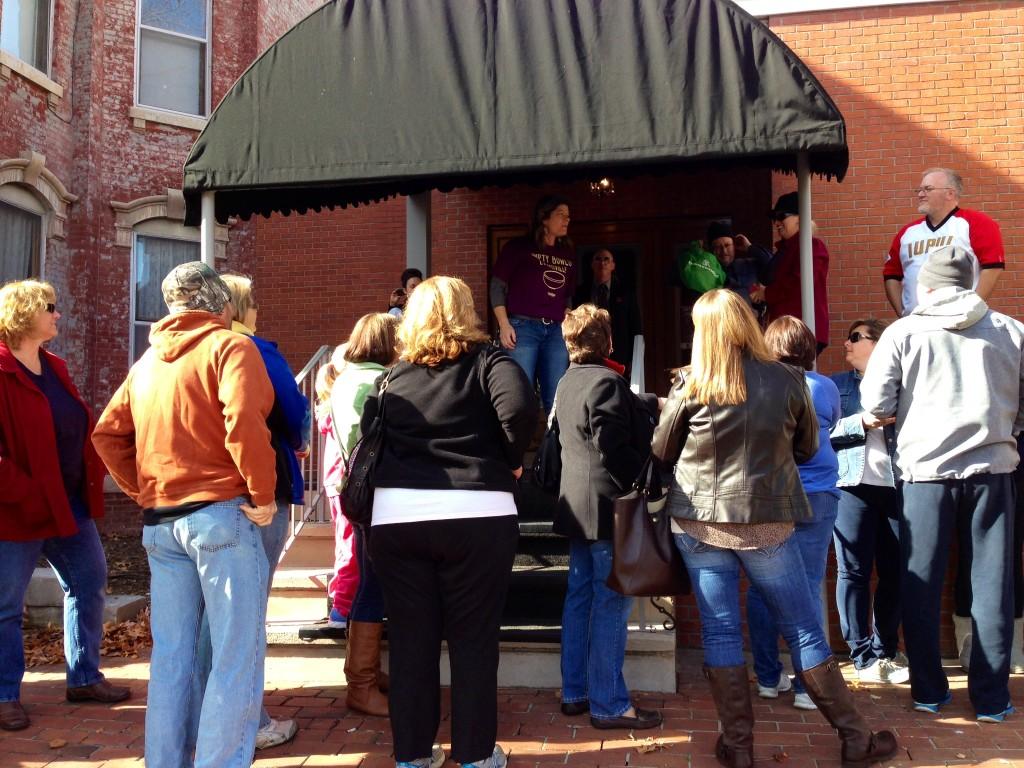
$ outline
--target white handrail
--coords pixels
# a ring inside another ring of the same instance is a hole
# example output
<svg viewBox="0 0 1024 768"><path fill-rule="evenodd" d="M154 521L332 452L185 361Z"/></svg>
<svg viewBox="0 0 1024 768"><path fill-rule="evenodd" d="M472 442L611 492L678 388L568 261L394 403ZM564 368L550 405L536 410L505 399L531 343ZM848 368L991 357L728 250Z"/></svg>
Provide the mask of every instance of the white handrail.
<svg viewBox="0 0 1024 768"><path fill-rule="evenodd" d="M325 440L318 427L315 418L311 418L308 438L309 454L299 463L303 479L304 503L291 505L291 514L289 538L285 545L286 552L305 523L331 523L330 512L323 486L323 459ZM301 392L308 398L312 408L316 401L315 384L318 372L330 359L332 348L324 344L318 349L294 378Z"/></svg>

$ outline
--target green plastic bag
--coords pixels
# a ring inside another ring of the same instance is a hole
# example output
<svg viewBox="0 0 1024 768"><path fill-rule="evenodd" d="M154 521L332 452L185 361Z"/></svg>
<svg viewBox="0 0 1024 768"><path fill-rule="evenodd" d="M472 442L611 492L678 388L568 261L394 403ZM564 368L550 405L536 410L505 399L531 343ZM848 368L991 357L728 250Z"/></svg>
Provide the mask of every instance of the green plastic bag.
<svg viewBox="0 0 1024 768"><path fill-rule="evenodd" d="M726 279L726 275L717 258L712 254L702 249L700 241L693 241L679 253L677 264L682 282L687 288L700 294L724 286Z"/></svg>

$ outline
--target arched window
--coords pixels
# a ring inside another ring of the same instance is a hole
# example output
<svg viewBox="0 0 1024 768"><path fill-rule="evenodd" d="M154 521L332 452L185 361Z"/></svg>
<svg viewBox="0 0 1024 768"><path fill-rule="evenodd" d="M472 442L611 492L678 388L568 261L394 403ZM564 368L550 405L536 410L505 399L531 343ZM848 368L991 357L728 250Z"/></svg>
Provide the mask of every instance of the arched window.
<svg viewBox="0 0 1024 768"><path fill-rule="evenodd" d="M69 207L77 198L69 193L64 186L45 166L45 155L27 151L21 158L0 160L0 285L8 281L44 276L46 243L49 238L64 239Z"/></svg>
<svg viewBox="0 0 1024 768"><path fill-rule="evenodd" d="M167 189L164 195L145 197L126 203L112 202L117 230L116 245L131 248L130 351L130 362L135 362L148 347L149 327L167 314L161 290L161 281L173 267L179 264L200 259L199 228L184 226L184 200L180 190ZM219 224L216 228L215 259L224 258L229 227Z"/></svg>

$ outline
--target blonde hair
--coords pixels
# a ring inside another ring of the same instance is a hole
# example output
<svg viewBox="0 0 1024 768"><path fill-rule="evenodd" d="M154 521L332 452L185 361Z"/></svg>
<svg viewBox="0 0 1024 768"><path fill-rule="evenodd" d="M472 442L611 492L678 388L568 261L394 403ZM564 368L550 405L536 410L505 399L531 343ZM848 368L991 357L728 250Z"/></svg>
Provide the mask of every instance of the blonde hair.
<svg viewBox="0 0 1024 768"><path fill-rule="evenodd" d="M34 280L23 280L6 283L0 290L0 340L13 350L18 348L35 323L36 316L46 308L47 304L55 303L55 291L50 283Z"/></svg>
<svg viewBox="0 0 1024 768"><path fill-rule="evenodd" d="M472 294L467 284L456 277L435 276L423 281L409 297L398 332L398 337L402 352L402 359L417 364L434 366L444 361L456 359L474 346L487 341L488 337L480 328L480 320L475 311Z"/></svg>
<svg viewBox="0 0 1024 768"><path fill-rule="evenodd" d="M314 383L314 395L316 401L314 405L315 415L318 421L322 421L330 413L330 398L334 383L346 365L344 354L347 346L347 342L336 347L332 353L331 357L317 372Z"/></svg>
<svg viewBox="0 0 1024 768"><path fill-rule="evenodd" d="M563 336L567 349L570 362L577 363L599 363L611 353L612 333L609 311L588 303L582 305L566 314L561 326Z"/></svg>
<svg viewBox="0 0 1024 768"><path fill-rule="evenodd" d="M248 311L256 308L256 303L253 297L252 284L252 279L242 275L231 273L219 275L230 293L233 310L233 320L243 324Z"/></svg>
<svg viewBox="0 0 1024 768"><path fill-rule="evenodd" d="M372 362L382 365L390 365L396 357L398 318L386 313L370 313L361 317L356 323L345 346L343 357L345 361L357 363Z"/></svg>
<svg viewBox="0 0 1024 768"><path fill-rule="evenodd" d="M716 289L703 294L694 305L693 312L694 333L691 365L683 390L683 395L705 405L713 404L730 405L742 403L748 398L743 362L745 355L765 363L773 360L755 316L747 302L732 290Z"/></svg>

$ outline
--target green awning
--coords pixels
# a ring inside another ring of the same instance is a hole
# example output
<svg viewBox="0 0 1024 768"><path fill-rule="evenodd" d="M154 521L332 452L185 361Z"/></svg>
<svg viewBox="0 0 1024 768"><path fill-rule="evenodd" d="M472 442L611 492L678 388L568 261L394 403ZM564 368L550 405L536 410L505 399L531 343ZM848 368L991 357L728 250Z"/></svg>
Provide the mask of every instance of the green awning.
<svg viewBox="0 0 1024 768"><path fill-rule="evenodd" d="M805 65L767 27L727 0L332 0L290 29L244 73L214 112L189 154L183 172L188 224L199 222L199 193L215 189L217 219L349 205L428 190L575 179L594 175L664 173L686 165L736 162L794 172L797 152L807 151L812 172L842 179L848 167L845 123L837 107Z"/></svg>

